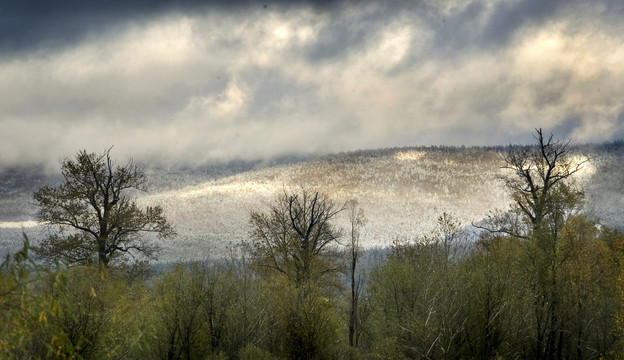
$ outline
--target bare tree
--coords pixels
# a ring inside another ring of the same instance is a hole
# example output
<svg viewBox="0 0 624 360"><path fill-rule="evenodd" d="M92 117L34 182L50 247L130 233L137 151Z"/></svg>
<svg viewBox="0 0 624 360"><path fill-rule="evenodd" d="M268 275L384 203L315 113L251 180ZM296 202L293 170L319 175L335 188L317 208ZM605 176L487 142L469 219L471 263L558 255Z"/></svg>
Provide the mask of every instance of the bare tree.
<svg viewBox="0 0 624 360"><path fill-rule="evenodd" d="M513 175L505 178L505 184L511 194L517 208L531 226L532 230L536 230L542 223L544 219L557 212L557 204L566 203L576 203L579 193L571 191L565 184L565 180L575 173L582 169L586 161L575 161L569 154L568 147L570 140L560 141L554 140L552 133L548 138L544 137L542 129L536 129L535 139L537 140L537 146L510 146L503 157L506 164L502 167L511 171Z"/></svg>
<svg viewBox="0 0 624 360"><path fill-rule="evenodd" d="M366 219L363 211L356 200L350 200L346 205L348 213L350 229L350 236L347 248L349 255L350 264L349 268L350 282L351 298L349 318L349 345L357 348L359 336L361 334L359 313L360 301L362 290L362 281L361 277L357 275L357 268L358 262L363 251L360 245L360 233L362 228L366 223Z"/></svg>
<svg viewBox="0 0 624 360"><path fill-rule="evenodd" d="M563 307L564 299L560 290L562 286L561 266L566 257L561 254L561 232L572 213L579 208L583 194L570 185L571 176L581 170L587 160L579 161L570 156L568 148L570 140L561 141L553 139L553 134L545 138L542 129L536 129L535 138L537 145L531 146L510 146L504 157L505 164L503 168L510 170L512 175L505 178L505 184L514 201L513 212L507 214L507 218L499 229L487 229L494 232L499 232L524 240L522 244L525 256L525 277L533 308L532 329L533 347L531 351L534 358L553 358L562 352L568 338L569 330L563 320Z"/></svg>
<svg viewBox="0 0 624 360"><path fill-rule="evenodd" d="M342 234L331 224L331 220L345 207L339 206L322 193L308 191L303 189L296 193L285 193L278 197L267 213L251 212L252 236L255 240L254 254L258 265L274 270L284 275L298 287L312 280L318 280L325 274L337 271L337 264L331 260L332 254L330 248Z"/></svg>
<svg viewBox="0 0 624 360"><path fill-rule="evenodd" d="M61 171L65 181L58 187L44 187L32 194L39 207L37 215L39 220L58 230L54 232L38 246L37 251L40 256L48 260L84 264L96 261L103 266L108 266L110 262L123 254L141 254L150 258L155 256L158 247L142 238L143 233L155 233L161 237L168 237L175 234L174 229L167 221L160 206L148 206L143 210L139 208L133 198L127 196L133 190L146 191L146 183L143 167L131 159L123 166L116 166L107 149L103 154L87 153L84 149L78 152L75 159L65 158L61 163Z"/></svg>

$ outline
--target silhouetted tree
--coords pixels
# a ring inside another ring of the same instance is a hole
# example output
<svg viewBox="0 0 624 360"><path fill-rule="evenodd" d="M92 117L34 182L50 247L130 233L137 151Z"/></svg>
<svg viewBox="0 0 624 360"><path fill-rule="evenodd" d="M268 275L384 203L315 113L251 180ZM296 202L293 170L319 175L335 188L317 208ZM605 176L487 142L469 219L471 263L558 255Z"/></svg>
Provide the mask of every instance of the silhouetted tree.
<svg viewBox="0 0 624 360"><path fill-rule="evenodd" d="M325 274L337 271L337 264L332 261L330 247L334 244L341 234L331 223L332 218L345 208L338 206L331 200L319 192L311 192L303 189L298 193L291 194L285 193L278 197L267 213L251 212L252 236L255 240L254 254L258 264L262 267L272 269L284 275L298 287L312 280L318 280Z"/></svg>
<svg viewBox="0 0 624 360"><path fill-rule="evenodd" d="M133 198L128 196L132 190L146 191L146 183L143 167L131 159L123 166L116 166L111 158L109 149L102 154L88 153L84 150L78 152L75 159L65 158L61 163L61 171L65 181L58 187L44 187L35 192L33 196L39 207L37 218L60 231L51 234L37 249L39 255L45 259L53 261L61 260L71 263L91 263L95 260L104 267L120 255L139 253L149 258L154 256L158 247L144 239L142 233L155 233L162 237L168 237L175 234L174 229L167 221L160 206L148 206L144 209L140 209Z"/></svg>
<svg viewBox="0 0 624 360"><path fill-rule="evenodd" d="M351 293L350 300L350 306L348 326L349 330L349 345L353 347L357 347L359 337L361 333L359 312L361 293L362 295L362 280L357 271L357 266L363 251L360 244L360 232L362 228L366 223L366 219L362 210L356 200L352 200L347 203L347 207L350 229L349 243L347 243L347 249L349 257L349 266L350 288Z"/></svg>
<svg viewBox="0 0 624 360"><path fill-rule="evenodd" d="M335 289L340 266L338 249L333 246L341 234L330 222L345 206L338 206L323 194L302 189L297 193L285 193L278 197L266 213L251 212L252 235L255 246L253 250L255 264L271 282L275 283L280 295L280 307L283 312L275 326L280 332L279 347L285 358L302 359L314 359L331 358L327 353L334 342L337 329L336 315L333 303L327 300L331 292L326 290Z"/></svg>
<svg viewBox="0 0 624 360"><path fill-rule="evenodd" d="M582 193L574 190L564 181L583 168L585 161L577 161L569 156L568 146L571 140L560 141L554 140L552 133L548 138L544 137L542 129L536 129L535 139L538 145L528 146L510 146L503 156L505 163L503 168L511 171L512 175L505 178L505 185L511 193L516 208L534 233L540 226L545 225L544 220L553 220L562 213L562 206L573 207L579 203ZM516 231L513 235L526 238L526 234L521 234Z"/></svg>
<svg viewBox="0 0 624 360"><path fill-rule="evenodd" d="M568 150L569 140L554 140L552 134L548 137L544 136L542 129L537 129L534 136L538 144L531 146L510 146L504 156L504 168L511 171L511 175L505 179L505 183L514 201L512 209L518 220L513 227L504 227L497 230L526 241L523 244L526 256L526 279L533 305L533 343L531 356L535 358L551 358L560 357L568 339L569 330L563 320L563 294L561 290L562 280L561 271L564 258L562 254L562 231L572 213L580 207L583 193L575 189L568 180L583 167L585 161L578 161L571 157Z"/></svg>

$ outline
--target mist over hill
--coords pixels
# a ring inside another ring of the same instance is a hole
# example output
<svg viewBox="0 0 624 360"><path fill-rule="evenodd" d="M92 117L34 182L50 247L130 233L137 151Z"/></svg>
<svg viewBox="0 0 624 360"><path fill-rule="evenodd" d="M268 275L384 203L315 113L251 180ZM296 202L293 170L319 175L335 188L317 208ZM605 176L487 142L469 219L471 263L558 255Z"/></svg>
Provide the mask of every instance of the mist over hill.
<svg viewBox="0 0 624 360"><path fill-rule="evenodd" d="M359 151L316 157L285 157L262 161L238 161L195 168L154 168L145 163L150 192L137 194L140 204L162 204L168 219L176 226L179 236L162 244L163 250L160 261L192 260L222 255L227 248L249 239L249 211L265 209L278 193L301 187L322 191L338 202L357 199L369 220L362 237L365 246L388 246L395 238L413 238L428 234L435 225L437 217L445 212L454 216L465 226L483 219L493 210L507 210L510 200L499 177L505 174L501 157L504 147L413 147ZM570 149L576 160L586 162L583 170L575 175L575 181L586 193L588 212L610 227L622 228L624 223L621 213L624 203L624 143L576 146ZM0 177L0 252L16 249L22 242L22 230L35 242L45 236L45 229L34 221L36 209L30 198L32 192L42 186L60 184L61 175L46 175L38 168L4 170ZM338 219L338 225L346 227L346 215Z"/></svg>

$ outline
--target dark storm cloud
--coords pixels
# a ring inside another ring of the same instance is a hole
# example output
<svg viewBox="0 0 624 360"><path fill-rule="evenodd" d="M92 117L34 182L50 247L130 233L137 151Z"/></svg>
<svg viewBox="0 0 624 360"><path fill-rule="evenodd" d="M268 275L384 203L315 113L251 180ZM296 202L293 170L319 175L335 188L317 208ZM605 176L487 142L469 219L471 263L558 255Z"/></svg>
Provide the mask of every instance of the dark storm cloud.
<svg viewBox="0 0 624 360"><path fill-rule="evenodd" d="M577 116L572 116L574 117L569 118L558 124L550 130L552 134L557 134L557 137L562 138L571 138L576 130L582 127L583 123L581 118Z"/></svg>
<svg viewBox="0 0 624 360"><path fill-rule="evenodd" d="M624 133L624 67L624 25L621 19L622 3L614 0L537 2L533 0L449 0L337 2L309 1L116 1L106 2L13 2L0 5L0 94L0 166L22 162L49 162L56 169L58 158L84 148L96 152L114 145L119 154L177 164L198 164L216 159L256 158L295 153L323 152L407 145L487 145L530 142L530 134L537 126L583 142L614 138Z"/></svg>
<svg viewBox="0 0 624 360"><path fill-rule="evenodd" d="M571 0L551 0L547 1L541 0L523 0L519 1L502 2L496 5L488 22L483 31L483 38L486 43L492 43L498 45L507 42L514 33L522 26L528 22L535 23L539 23L553 16L558 8L566 4L570 4Z"/></svg>
<svg viewBox="0 0 624 360"><path fill-rule="evenodd" d="M609 140L624 140L624 110L618 114L616 125L617 123L616 130L612 135Z"/></svg>
<svg viewBox="0 0 624 360"><path fill-rule="evenodd" d="M100 33L114 28L133 18L150 16L166 9L171 4L163 1L41 1L3 1L0 7L0 50L4 53L16 51L27 51L28 49L41 47L52 48L74 44L92 33Z"/></svg>
<svg viewBox="0 0 624 360"><path fill-rule="evenodd" d="M311 59L316 60L336 56L365 42L367 38L394 17L407 13L423 18L435 32L436 39L435 43L439 48L459 50L467 46L504 44L519 28L528 23L539 23L550 18L561 8L581 1L559 0L532 0L502 1L494 4L492 9L487 9L483 2L475 1L460 1L455 3L460 10L454 13L443 13L440 5L448 2L406 1L392 1L375 3L368 1L355 3L346 1L278 0L269 1L251 0L161 0L61 1L27 0L23 1L3 1L0 5L0 49L5 55L14 51L22 51L41 46L49 48L74 44L89 35L93 36L115 30L129 22L146 21L155 16L179 12L189 14L211 10L243 13L258 8L291 8L299 6L309 6L318 11L343 11L347 8L372 6L374 10L357 18L358 23L354 24L348 19L333 17L330 24L322 29L318 40L308 51ZM624 10L624 2L617 0L605 0L600 2L605 6L605 14L621 14Z"/></svg>
<svg viewBox="0 0 624 360"><path fill-rule="evenodd" d="M311 61L320 61L335 58L344 54L353 48L357 48L364 43L368 35L368 33L362 29L351 29L352 24L341 22L331 24L321 30L318 41L309 49L309 57Z"/></svg>
<svg viewBox="0 0 624 360"><path fill-rule="evenodd" d="M251 8L268 8L309 4L319 9L331 8L337 2L327 1L298 1L276 0L271 1L251 0L214 0L210 1L194 0L77 0L58 1L38 0L8 0L0 2L0 55L4 56L16 52L23 52L36 48L50 49L73 45L90 36L98 36L111 31L118 31L130 22L142 22L161 15L176 13L190 14L209 10L224 11L247 11Z"/></svg>
<svg viewBox="0 0 624 360"><path fill-rule="evenodd" d="M446 15L438 11L432 16L428 17L429 21L428 23L434 31L435 35L435 39L433 42L435 50L447 54L450 52L460 52L468 48L481 45L483 41L479 38L482 36L480 28L480 22L485 15L485 7L482 3L474 2L455 14ZM428 11L433 14L436 9L434 8Z"/></svg>
<svg viewBox="0 0 624 360"><path fill-rule="evenodd" d="M380 5L371 6L372 3L362 2L360 9L361 13L354 16L332 16L328 24L323 27L317 35L316 41L307 49L308 56L311 61L319 61L330 60L343 55L349 51L363 47L371 36L378 32L385 22L396 16L395 7L391 7L390 1ZM344 15L354 8L344 7L336 7L335 11L340 11Z"/></svg>

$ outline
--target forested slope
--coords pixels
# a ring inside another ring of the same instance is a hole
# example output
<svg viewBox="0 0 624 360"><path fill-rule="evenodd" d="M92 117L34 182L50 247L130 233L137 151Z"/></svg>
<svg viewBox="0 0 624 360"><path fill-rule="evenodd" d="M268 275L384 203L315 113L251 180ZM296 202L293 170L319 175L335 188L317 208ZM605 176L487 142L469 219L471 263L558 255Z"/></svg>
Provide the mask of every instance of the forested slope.
<svg viewBox="0 0 624 360"><path fill-rule="evenodd" d="M388 246L395 238L412 238L430 232L441 212L452 213L464 226L479 221L495 210L506 210L510 200L499 177L503 174L501 154L505 148L423 147L372 150L335 154L312 159L288 159L275 162L241 162L199 169L175 169L151 168L146 164L151 191L139 195L141 203L162 205L168 217L176 227L179 235L163 244L164 251L160 259L164 261L202 258L222 254L225 248L249 238L249 211L262 209L279 193L300 187L312 188L325 192L337 201L357 199L370 220L362 239L365 246ZM572 148L575 158L587 161L582 171L575 177L577 185L586 190L587 208L605 224L612 227L621 227L621 209L624 204L624 148L621 142L603 145L585 145ZM0 236L4 250L18 248L22 229L35 240L42 236L42 228L33 224L35 210L29 194L47 182L59 182L58 176L43 176L33 169L30 175L5 174L0 201ZM347 221L341 218L338 223Z"/></svg>

